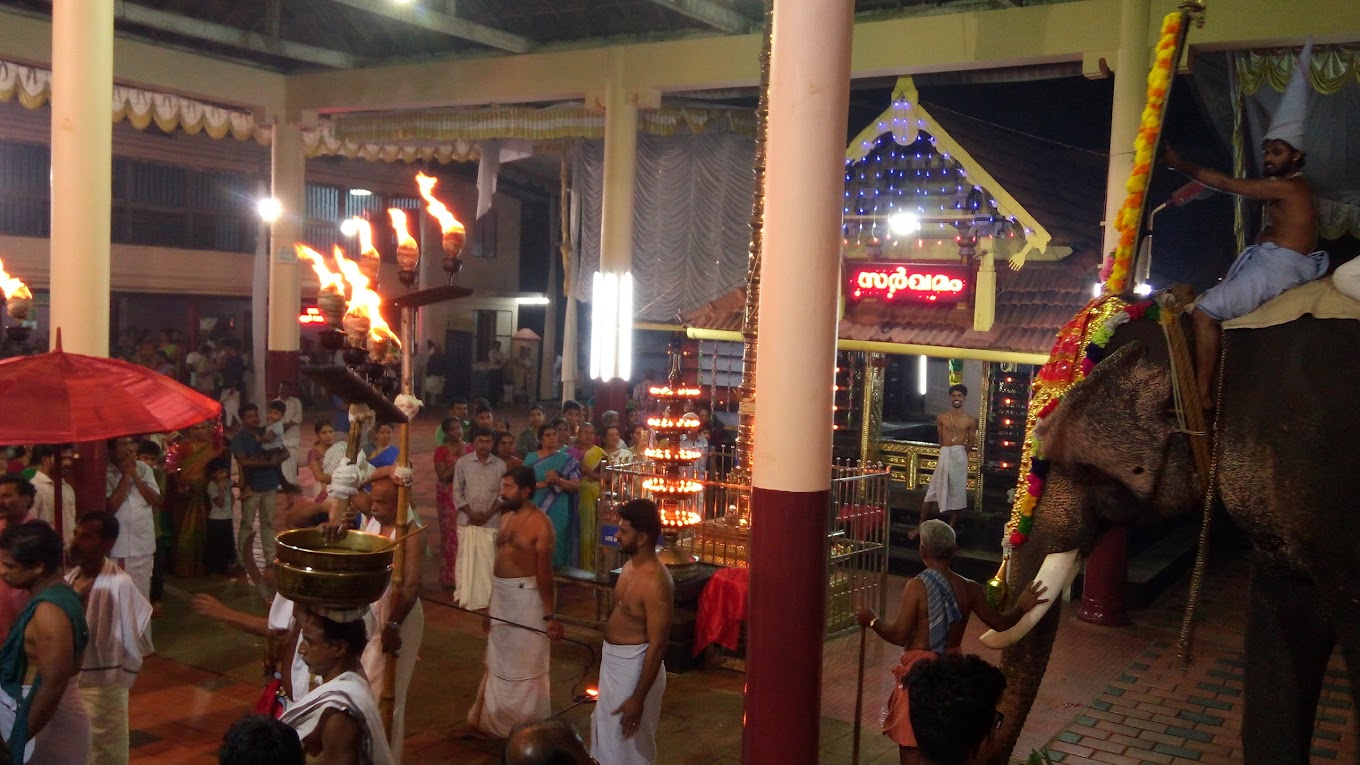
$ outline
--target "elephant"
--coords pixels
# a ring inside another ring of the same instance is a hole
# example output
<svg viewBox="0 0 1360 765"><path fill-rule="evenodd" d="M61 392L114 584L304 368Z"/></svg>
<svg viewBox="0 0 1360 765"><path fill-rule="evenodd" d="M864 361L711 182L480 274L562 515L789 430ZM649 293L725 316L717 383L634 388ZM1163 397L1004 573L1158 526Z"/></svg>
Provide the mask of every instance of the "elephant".
<svg viewBox="0 0 1360 765"><path fill-rule="evenodd" d="M1263 329L1228 330L1217 414L1218 461L1214 481L1221 505L1247 535L1252 546L1247 615L1243 741L1246 765L1306 765L1315 714L1329 656L1340 643L1354 699L1360 682L1360 451L1354 444L1360 429L1360 407L1350 404L1360 379L1360 321L1305 318ZM1119 326L1106 348L1108 355L1071 389L1043 424L1041 435L1050 468L1028 541L1012 553L1009 584L1012 599L1037 577L1056 593L1072 581L1079 553L1088 552L1100 533L1111 524L1151 523L1202 509L1204 500L1187 435L1177 429L1166 340L1156 321L1134 321ZM1060 610L1041 605L1008 633L984 635L984 644L1004 648L1002 662L1008 683L1001 709L1006 718L989 762L1005 764L1036 696L1057 632Z"/></svg>

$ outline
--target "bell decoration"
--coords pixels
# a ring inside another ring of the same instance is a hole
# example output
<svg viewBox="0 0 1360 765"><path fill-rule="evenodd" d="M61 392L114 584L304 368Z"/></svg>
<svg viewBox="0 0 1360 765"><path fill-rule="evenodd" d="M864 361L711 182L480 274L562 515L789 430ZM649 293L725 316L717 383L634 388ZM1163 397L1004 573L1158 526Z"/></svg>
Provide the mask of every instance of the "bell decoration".
<svg viewBox="0 0 1360 765"><path fill-rule="evenodd" d="M1007 581L1009 572L1010 554L1006 553L996 574L988 580L984 588L984 593L987 600L995 609L1002 610L1008 594L1008 586Z"/></svg>

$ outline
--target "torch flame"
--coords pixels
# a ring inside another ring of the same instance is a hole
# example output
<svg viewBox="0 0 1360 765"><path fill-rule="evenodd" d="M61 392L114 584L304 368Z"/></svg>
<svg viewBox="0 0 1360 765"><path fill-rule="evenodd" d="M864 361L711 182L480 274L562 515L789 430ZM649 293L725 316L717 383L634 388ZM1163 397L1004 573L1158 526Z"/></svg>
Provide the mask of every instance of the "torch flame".
<svg viewBox="0 0 1360 765"><path fill-rule="evenodd" d="M377 342L387 341L400 348L400 340L381 315L381 297L370 288L370 281L361 271L358 263L345 257L343 250L336 245L334 254L341 273L351 289L350 303L346 315L367 317L370 325L368 336L370 341Z"/></svg>
<svg viewBox="0 0 1360 765"><path fill-rule="evenodd" d="M373 250L373 237L371 224L365 219L358 217L351 218L354 224L360 244L359 249L361 253Z"/></svg>
<svg viewBox="0 0 1360 765"><path fill-rule="evenodd" d="M397 208L389 208L388 211L398 242L398 248L403 247L418 248L418 243L410 233L408 226L407 217L403 209Z"/></svg>
<svg viewBox="0 0 1360 765"><path fill-rule="evenodd" d="M442 234L454 231L461 232L465 231L464 227L442 202L435 198L432 192L439 179L426 175L422 172L417 174L416 179L420 195L426 200L428 212L439 221Z"/></svg>
<svg viewBox="0 0 1360 765"><path fill-rule="evenodd" d="M6 299L32 299L32 294L27 285L17 278L12 276L5 271L3 261L0 261L0 291Z"/></svg>
<svg viewBox="0 0 1360 765"><path fill-rule="evenodd" d="M343 294L345 290L345 281L342 274L331 270L325 261L323 256L305 244L295 243L295 250L299 259L305 261L310 264L318 279L321 291L334 291Z"/></svg>

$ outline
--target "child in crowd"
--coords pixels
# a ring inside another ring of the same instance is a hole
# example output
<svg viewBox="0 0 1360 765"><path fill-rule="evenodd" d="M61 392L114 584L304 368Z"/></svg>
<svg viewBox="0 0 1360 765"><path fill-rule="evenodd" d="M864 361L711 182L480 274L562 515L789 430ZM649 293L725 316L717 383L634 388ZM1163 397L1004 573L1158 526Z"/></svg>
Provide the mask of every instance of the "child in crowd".
<svg viewBox="0 0 1360 765"><path fill-rule="evenodd" d="M692 437L688 434L682 438L681 447L693 449L699 452L701 456L694 462L694 476L701 480L707 478L707 466L710 447L711 432L709 428L704 427L697 430L697 436Z"/></svg>
<svg viewBox="0 0 1360 765"><path fill-rule="evenodd" d="M229 431L241 424L239 413L240 409L240 391L232 386L227 386L222 389L220 400L222 410L223 428Z"/></svg>
<svg viewBox="0 0 1360 765"><path fill-rule="evenodd" d="M204 557L204 563L209 574L230 575L235 563L235 549L233 527L233 498L230 474L230 462L226 459L216 459L207 467L210 479L207 489L209 504Z"/></svg>

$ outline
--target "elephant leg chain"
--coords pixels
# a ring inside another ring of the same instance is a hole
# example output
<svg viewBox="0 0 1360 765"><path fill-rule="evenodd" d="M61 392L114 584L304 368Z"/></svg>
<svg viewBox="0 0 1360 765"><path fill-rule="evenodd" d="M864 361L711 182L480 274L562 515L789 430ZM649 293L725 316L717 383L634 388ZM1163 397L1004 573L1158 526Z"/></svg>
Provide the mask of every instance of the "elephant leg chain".
<svg viewBox="0 0 1360 765"><path fill-rule="evenodd" d="M1218 424L1224 415L1222 410L1227 342L1226 331L1220 340L1220 357L1218 361L1219 376L1215 397L1218 407L1210 434L1212 438L1210 444L1211 454L1210 465L1206 478L1202 520L1197 549L1178 646L1178 657L1182 670L1188 669L1191 662L1191 647L1193 635L1195 614L1207 568L1208 547L1215 487L1216 472L1219 456Z"/></svg>

